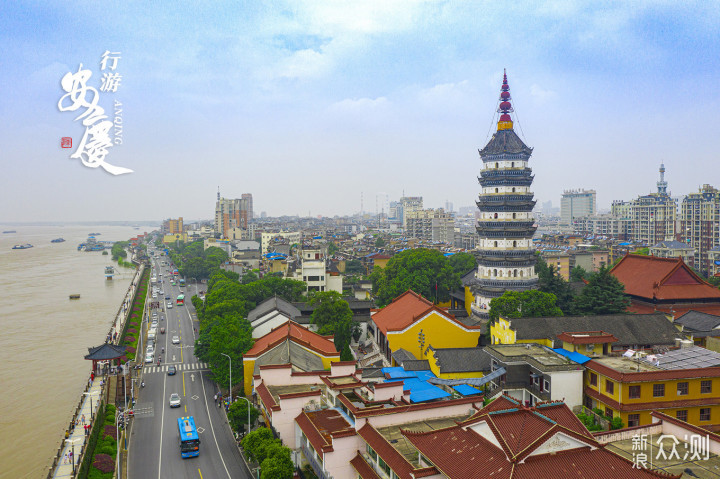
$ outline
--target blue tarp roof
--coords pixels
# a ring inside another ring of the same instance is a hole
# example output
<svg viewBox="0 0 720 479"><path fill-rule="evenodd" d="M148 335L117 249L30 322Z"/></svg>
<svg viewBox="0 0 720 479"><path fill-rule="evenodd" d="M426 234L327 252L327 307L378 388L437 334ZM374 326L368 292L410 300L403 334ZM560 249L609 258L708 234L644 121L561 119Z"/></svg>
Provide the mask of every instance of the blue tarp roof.
<svg viewBox="0 0 720 479"><path fill-rule="evenodd" d="M591 358L576 352L572 352L561 348L557 348L552 350L558 353L581 365L591 360Z"/></svg>
<svg viewBox="0 0 720 479"><path fill-rule="evenodd" d="M312 238L314 239L322 239L322 236L316 236L314 237Z"/></svg>
<svg viewBox="0 0 720 479"><path fill-rule="evenodd" d="M453 386L453 389L459 393L464 396L467 396L481 393L482 391L468 385L459 385L457 386Z"/></svg>
<svg viewBox="0 0 720 479"><path fill-rule="evenodd" d="M633 244L629 242L623 242L618 244L621 246L627 246Z"/></svg>
<svg viewBox="0 0 720 479"><path fill-rule="evenodd" d="M450 252L446 253L445 252L444 256L447 257L454 255L456 253Z"/></svg>
<svg viewBox="0 0 720 479"><path fill-rule="evenodd" d="M435 375L430 371L406 371L401 367L386 367L381 370L383 373L389 375L391 379L385 382L403 381L403 389L410 391L410 401L414 403L432 400L450 396L451 394L429 383L427 379L435 378Z"/></svg>
<svg viewBox="0 0 720 479"><path fill-rule="evenodd" d="M413 403L428 401L445 397L451 396L451 394L440 389L434 386L429 387L431 388L411 392L410 397L410 401Z"/></svg>

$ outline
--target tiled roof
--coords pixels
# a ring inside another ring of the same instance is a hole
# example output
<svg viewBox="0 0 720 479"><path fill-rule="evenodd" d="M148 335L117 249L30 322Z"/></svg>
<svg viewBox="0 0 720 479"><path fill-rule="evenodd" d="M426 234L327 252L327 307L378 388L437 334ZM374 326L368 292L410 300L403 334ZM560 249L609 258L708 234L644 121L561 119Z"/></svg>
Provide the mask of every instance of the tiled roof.
<svg viewBox="0 0 720 479"><path fill-rule="evenodd" d="M309 330L298 324L293 321L287 321L287 322L275 328L265 335L257 339L252 348L244 354L244 357L256 357L271 349L284 341L289 340L301 345L305 346L322 355L327 356L339 356L334 343L325 337Z"/></svg>
<svg viewBox="0 0 720 479"><path fill-rule="evenodd" d="M397 475L404 479L409 477L414 468L405 458L402 454L395 449L368 421L364 426L357 431L360 436L376 451Z"/></svg>
<svg viewBox="0 0 720 479"><path fill-rule="evenodd" d="M660 258L651 256L628 254L615 266L610 271L625 287L625 292L630 295L648 299L673 300L715 299L720 303L720 290L707 283L699 277L679 258Z"/></svg>
<svg viewBox="0 0 720 479"><path fill-rule="evenodd" d="M683 325L686 329L690 329L693 331L711 331L720 325L720 315L716 315L698 311L692 310L673 320L675 323ZM716 331L718 335L720 335L720 331Z"/></svg>
<svg viewBox="0 0 720 479"><path fill-rule="evenodd" d="M445 348L433 350L435 360L441 374L450 373L485 371L490 371L491 367L491 360L490 355L481 348L473 347L468 348Z"/></svg>
<svg viewBox="0 0 720 479"><path fill-rule="evenodd" d="M302 412L295 420L310 442L318 453L332 451L332 436L336 434L344 434L350 431L354 433L354 429L338 411L333 409L324 409L324 410L309 412Z"/></svg>
<svg viewBox="0 0 720 479"><path fill-rule="evenodd" d="M252 322L271 311L276 310L280 312L289 319L294 319L301 314L300 310L291 303L283 299L276 296L273 296L259 304L256 308L249 312L247 318L249 322Z"/></svg>
<svg viewBox="0 0 720 479"><path fill-rule="evenodd" d="M674 345L678 332L677 328L661 313L639 315L635 314L600 315L590 316L574 316L535 318L521 318L511 319L511 328L517 332L517 340L538 339L556 339L558 334L568 331L593 331L602 330L618 338L617 345Z"/></svg>
<svg viewBox="0 0 720 479"><path fill-rule="evenodd" d="M511 128L507 130L498 130L487 144L480 152L482 156L495 154L508 153L523 153L529 155L532 153L532 149L525 145L523 142Z"/></svg>
<svg viewBox="0 0 720 479"><path fill-rule="evenodd" d="M265 406L271 415L274 408L277 405L272 395L263 381L256 389L258 396Z"/></svg>
<svg viewBox="0 0 720 479"><path fill-rule="evenodd" d="M709 378L714 377L720 377L720 367L709 367L669 370L665 370L630 372L622 372L615 369L596 360L590 360L583 365L588 369L595 371L619 382L639 382L687 379L705 377Z"/></svg>
<svg viewBox="0 0 720 479"><path fill-rule="evenodd" d="M445 475L452 479L518 478L529 479L545 478L562 479L588 478L593 479L678 477L650 471L634 469L632 462L602 448L564 403L544 403L531 408L524 407L504 408L514 402L502 396L482 410L480 417L476 416L456 426L423 433L403 432L407 439ZM556 452L531 455L530 454L560 432L586 445ZM486 421L495 439L503 446L504 451L468 426ZM503 409L494 409L495 402L500 402Z"/></svg>
<svg viewBox="0 0 720 479"><path fill-rule="evenodd" d="M588 331L586 332L564 332L558 335L558 339L565 341L572 344L594 344L618 342L618 339L611 334L603 331Z"/></svg>
<svg viewBox="0 0 720 479"><path fill-rule="evenodd" d="M388 331L400 331L411 325L415 320L433 311L437 314L455 323L464 328L468 327L443 310L437 307L430 301L424 298L411 290L408 290L372 316L372 320L383 333L387 334Z"/></svg>
<svg viewBox="0 0 720 479"><path fill-rule="evenodd" d="M362 479L381 479L381 478L359 453L349 462L357 472Z"/></svg>

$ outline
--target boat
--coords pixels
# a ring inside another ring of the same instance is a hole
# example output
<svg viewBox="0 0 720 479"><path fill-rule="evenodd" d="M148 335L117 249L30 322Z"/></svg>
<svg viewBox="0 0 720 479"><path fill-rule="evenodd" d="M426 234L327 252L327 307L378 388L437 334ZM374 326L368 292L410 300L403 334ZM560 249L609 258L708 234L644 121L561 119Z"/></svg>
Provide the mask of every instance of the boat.
<svg viewBox="0 0 720 479"><path fill-rule="evenodd" d="M3 231L4 234L16 233L16 231L14 230L6 230L8 231Z"/></svg>
<svg viewBox="0 0 720 479"><path fill-rule="evenodd" d="M60 243L65 242L64 238L58 238L51 240L51 243Z"/></svg>
<svg viewBox="0 0 720 479"><path fill-rule="evenodd" d="M101 235L101 233L89 233L89 236L96 236Z"/></svg>
<svg viewBox="0 0 720 479"><path fill-rule="evenodd" d="M80 299L80 294L71 294L70 296L69 294L69 299Z"/></svg>
<svg viewBox="0 0 720 479"><path fill-rule="evenodd" d="M28 249L33 247L33 245L31 244L22 244L20 245L16 245L11 249Z"/></svg>

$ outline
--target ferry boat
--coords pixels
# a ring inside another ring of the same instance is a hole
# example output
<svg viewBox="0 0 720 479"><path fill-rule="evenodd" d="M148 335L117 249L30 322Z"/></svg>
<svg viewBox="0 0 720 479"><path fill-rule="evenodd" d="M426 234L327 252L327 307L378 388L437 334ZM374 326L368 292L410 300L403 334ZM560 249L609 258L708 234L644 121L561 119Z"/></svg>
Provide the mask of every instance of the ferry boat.
<svg viewBox="0 0 720 479"><path fill-rule="evenodd" d="M20 245L16 245L11 249L28 249L33 247L33 245L31 244L22 244Z"/></svg>
<svg viewBox="0 0 720 479"><path fill-rule="evenodd" d="M16 232L15 230L7 230L2 232L4 233L3 234L17 233Z"/></svg>
<svg viewBox="0 0 720 479"><path fill-rule="evenodd" d="M94 233L89 233L88 237L89 236L96 236L101 235L101 233L97 233L98 232Z"/></svg>
<svg viewBox="0 0 720 479"><path fill-rule="evenodd" d="M65 242L64 238L58 238L51 240L51 243L60 243Z"/></svg>

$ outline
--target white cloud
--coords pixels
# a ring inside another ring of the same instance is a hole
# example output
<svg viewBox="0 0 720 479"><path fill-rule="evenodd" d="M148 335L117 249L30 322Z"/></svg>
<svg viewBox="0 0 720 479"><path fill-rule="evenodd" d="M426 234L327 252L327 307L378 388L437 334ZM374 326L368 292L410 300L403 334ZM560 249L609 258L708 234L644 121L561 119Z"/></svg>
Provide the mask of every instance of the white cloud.
<svg viewBox="0 0 720 479"><path fill-rule="evenodd" d="M545 89L537 84L532 84L530 88L530 92L533 98L538 104L542 104L553 99L557 96L556 92L551 90Z"/></svg>
<svg viewBox="0 0 720 479"><path fill-rule="evenodd" d="M330 105L329 110L333 112L361 113L365 112L376 111L385 108L390 104L386 97L379 97L374 99L369 98L349 99L345 99Z"/></svg>

